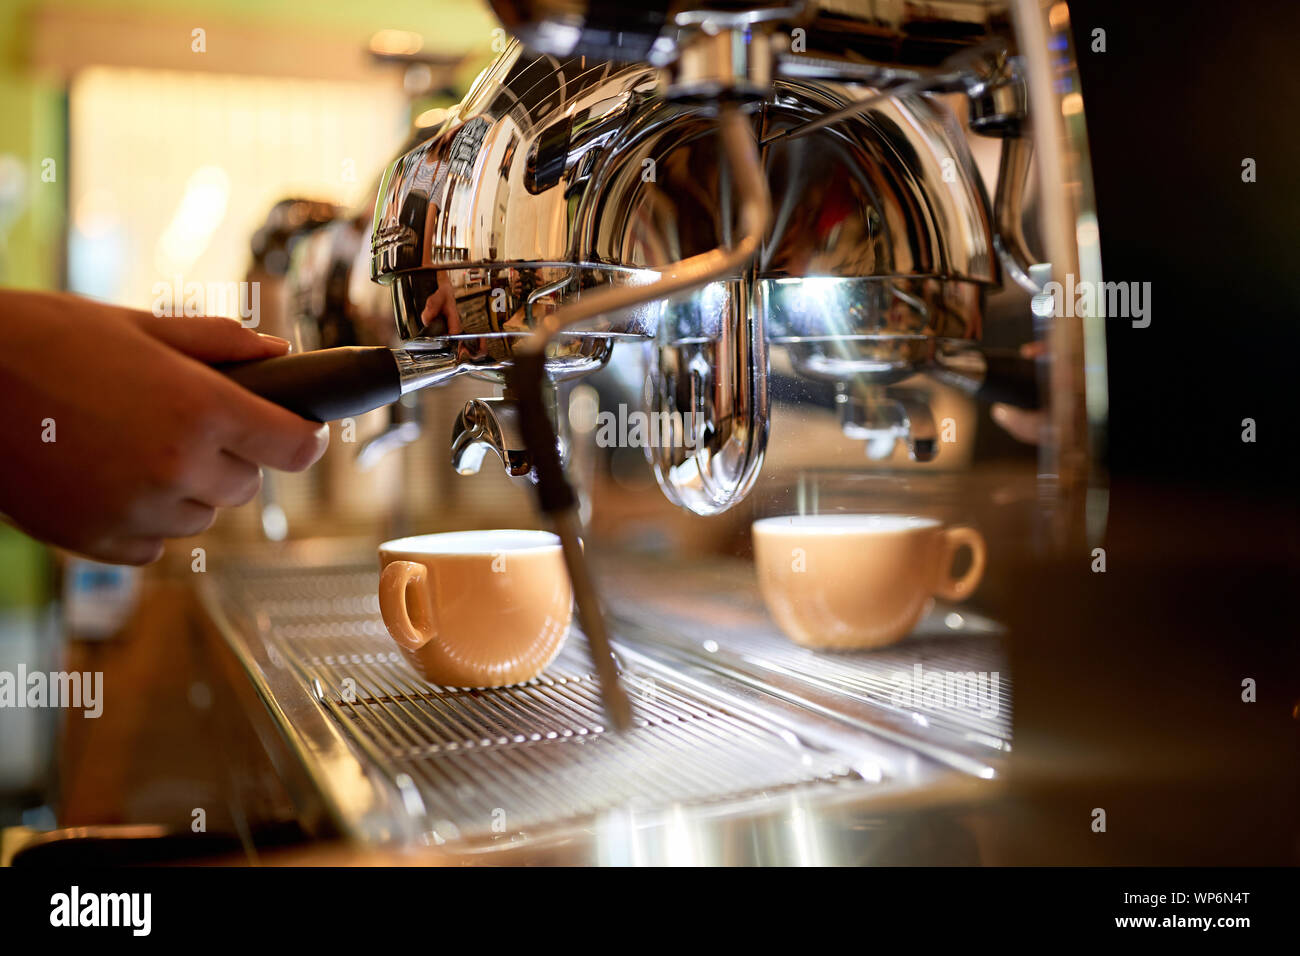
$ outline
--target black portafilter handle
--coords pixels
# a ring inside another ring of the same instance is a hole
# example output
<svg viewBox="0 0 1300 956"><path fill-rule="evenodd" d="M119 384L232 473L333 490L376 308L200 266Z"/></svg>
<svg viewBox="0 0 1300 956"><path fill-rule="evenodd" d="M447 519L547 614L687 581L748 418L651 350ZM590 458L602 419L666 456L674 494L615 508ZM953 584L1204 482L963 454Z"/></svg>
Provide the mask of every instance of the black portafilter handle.
<svg viewBox="0 0 1300 956"><path fill-rule="evenodd" d="M217 365L216 369L248 390L311 421L326 422L360 415L398 400L402 393L401 378L394 350L384 347L338 347L250 361Z"/></svg>

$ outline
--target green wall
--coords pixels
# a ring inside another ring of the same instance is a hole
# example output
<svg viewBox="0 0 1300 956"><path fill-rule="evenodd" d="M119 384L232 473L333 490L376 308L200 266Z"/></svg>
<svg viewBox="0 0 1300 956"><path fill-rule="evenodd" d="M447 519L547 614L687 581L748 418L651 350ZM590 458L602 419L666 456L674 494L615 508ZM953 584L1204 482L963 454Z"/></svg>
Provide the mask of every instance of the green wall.
<svg viewBox="0 0 1300 956"><path fill-rule="evenodd" d="M26 171L28 202L4 238L0 266L0 285L30 288L56 288L61 280L64 236L66 147L63 88L57 79L38 76L28 67L31 14L46 4L33 0L0 0L0 153L18 157ZM154 14L173 19L191 14L197 19L210 15L214 20L293 27L335 35L355 34L360 43L377 29L409 29L424 36L430 50L474 53L473 62L461 81L464 87L488 61L495 18L483 0L313 0L58 0L58 9ZM47 157L55 159L59 181L53 184L41 182L41 162Z"/></svg>
<svg viewBox="0 0 1300 956"><path fill-rule="evenodd" d="M22 161L26 180L26 199L22 212L5 236L0 236L0 283L28 288L51 288L57 283L60 269L64 196L63 184L40 184L41 159L55 157L60 172L65 152L62 94L56 85L42 81L25 69L26 43L26 5L12 0L0 0L0 154L10 154Z"/></svg>

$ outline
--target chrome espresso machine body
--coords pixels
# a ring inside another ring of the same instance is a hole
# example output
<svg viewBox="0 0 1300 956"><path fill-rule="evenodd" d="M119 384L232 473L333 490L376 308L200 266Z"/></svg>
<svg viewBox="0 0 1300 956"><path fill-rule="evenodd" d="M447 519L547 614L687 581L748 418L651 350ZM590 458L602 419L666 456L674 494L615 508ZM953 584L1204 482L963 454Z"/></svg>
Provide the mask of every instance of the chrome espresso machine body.
<svg viewBox="0 0 1300 956"><path fill-rule="evenodd" d="M501 19L543 53L511 44L431 137L395 162L381 189L372 244L372 277L392 286L400 336L420 349L450 349L456 367L493 379L541 317L599 284L646 285L676 263L734 243L739 200L718 134L718 102L737 102L753 127L772 205L770 225L755 256L731 274L568 330L551 348L554 379L582 374L603 364L614 341L642 337L651 342L646 409L701 427L695 441L671 441L651 449L654 472L667 498L699 514L720 513L744 497L760 467L768 428L768 348L782 348L799 376L833 384L845 433L863 439L868 457L887 458L901 439L913 460L930 461L941 450L930 410L893 386L920 372L977 393L992 375L1010 378L1009 391L1050 390L1053 415L1045 470L1073 481L1085 479L1105 377L1084 386L1085 365L1105 376L1094 330L1043 328L1054 364L1042 371L990 362L980 349L985 294L1009 281L1039 296L1053 268L1079 276L1098 267L1086 165L1080 97L1063 66L1020 52L1003 3L950 4L952 22L924 19L901 4L894 20L877 4L810 4L800 8L664 13L657 32L636 13L628 23L592 25L569 4L502 4ZM933 93L965 93L971 133L1002 140L997 191L990 202L957 117ZM1024 246L1022 204L1036 146L1043 236L1055 254L1036 259ZM1048 67L1050 97L1030 121L1031 66ZM1016 22L1036 34L1062 15L1027 3ZM642 49L643 62L600 61L591 54L617 33L622 61Z"/></svg>
<svg viewBox="0 0 1300 956"><path fill-rule="evenodd" d="M1063 503L1057 542L1087 534L1083 505L1105 423L1104 340L1098 315L1050 322L1050 279L1099 280L1100 261L1083 120L1065 3L963 0L937 5L819 0L786 6L720 2L703 11L678 1L624 10L567 0L493 0L512 41L441 124L394 162L380 185L370 244L371 278L390 287L398 337L382 388L347 374L333 378L335 394L357 385L371 408L410 390L468 376L495 392L470 401L452 425L449 451L457 473L477 473L492 452L510 475L533 483L569 554L583 634L538 682L494 692L432 688L404 670L377 618L370 554L326 559L323 543L301 542L210 585L204 597L234 662L264 701L296 803L324 829L367 842L432 845L473 858L621 862L892 862L901 845L880 821L893 809L985 797L1001 778L1011 749L1010 678L995 686L993 713L956 714L898 698L892 679L912 667L1004 674L997 622L976 613L931 613L913 641L871 655L821 656L785 642L734 565L692 577L630 558L600 572L603 615L578 546L571 499L554 491L572 443L559 386L604 368L618 349L645 354L642 409L662 423L646 445L647 464L666 499L693 516L725 516L755 489L773 433L772 369L777 356L796 379L832 393L839 435L858 444L863 467L890 459L898 445L919 468L944 460L942 429L917 380L1044 410L1037 475ZM983 346L986 300L1010 287L1033 299L1043 358L1008 359ZM1001 162L990 198L967 135L998 140ZM1021 228L1032 171L1041 249L1028 250ZM735 581L734 592L719 605L719 582ZM607 695L621 684L626 713Z"/></svg>

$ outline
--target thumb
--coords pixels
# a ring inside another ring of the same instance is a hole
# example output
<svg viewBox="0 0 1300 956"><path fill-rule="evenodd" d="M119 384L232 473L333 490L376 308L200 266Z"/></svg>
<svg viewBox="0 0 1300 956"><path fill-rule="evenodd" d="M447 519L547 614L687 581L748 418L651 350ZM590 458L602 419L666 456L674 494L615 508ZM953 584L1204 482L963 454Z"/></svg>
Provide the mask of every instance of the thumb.
<svg viewBox="0 0 1300 956"><path fill-rule="evenodd" d="M207 363L230 362L272 357L286 353L290 347L288 341L279 337L258 333L241 325L237 320L221 317L159 317L146 313L137 313L137 324L146 334L195 359Z"/></svg>

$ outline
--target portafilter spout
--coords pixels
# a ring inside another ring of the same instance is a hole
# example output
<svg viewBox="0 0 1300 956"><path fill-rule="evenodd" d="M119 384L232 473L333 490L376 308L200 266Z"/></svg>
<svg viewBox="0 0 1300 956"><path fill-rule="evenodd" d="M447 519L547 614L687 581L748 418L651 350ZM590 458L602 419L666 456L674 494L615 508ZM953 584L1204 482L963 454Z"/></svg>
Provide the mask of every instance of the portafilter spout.
<svg viewBox="0 0 1300 956"><path fill-rule="evenodd" d="M518 405L514 396L508 393L499 397L468 400L452 426L451 453L453 469L460 475L477 474L489 452L497 456L509 477L524 478L533 475L533 464L521 432ZM548 415L558 422L558 396L553 383L548 382L544 392ZM566 443L561 438L559 454L563 463L568 451Z"/></svg>

